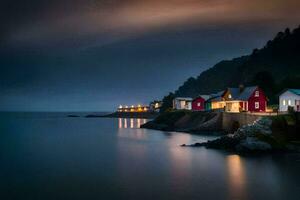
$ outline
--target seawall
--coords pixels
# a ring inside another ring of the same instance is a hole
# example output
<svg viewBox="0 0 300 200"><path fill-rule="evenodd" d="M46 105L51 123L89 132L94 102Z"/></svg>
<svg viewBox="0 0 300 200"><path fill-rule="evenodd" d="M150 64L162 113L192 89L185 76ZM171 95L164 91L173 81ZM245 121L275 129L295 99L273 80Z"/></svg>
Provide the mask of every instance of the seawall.
<svg viewBox="0 0 300 200"><path fill-rule="evenodd" d="M180 111L174 111L176 112L165 113L159 116L155 119L142 126L142 128L156 129L160 130L169 131L174 131L193 132L195 133L205 131L220 131L228 133L232 133L242 126L249 124L251 124L258 119L263 116L270 116L269 114L265 114L259 113L255 114L253 113L236 113L214 112L202 112Z"/></svg>
<svg viewBox="0 0 300 200"><path fill-rule="evenodd" d="M223 112L222 115L222 123L221 125L223 130L227 132L232 132L236 130L240 127L246 125L251 124L258 119L262 117L266 117L274 115L275 114L261 113L229 113Z"/></svg>

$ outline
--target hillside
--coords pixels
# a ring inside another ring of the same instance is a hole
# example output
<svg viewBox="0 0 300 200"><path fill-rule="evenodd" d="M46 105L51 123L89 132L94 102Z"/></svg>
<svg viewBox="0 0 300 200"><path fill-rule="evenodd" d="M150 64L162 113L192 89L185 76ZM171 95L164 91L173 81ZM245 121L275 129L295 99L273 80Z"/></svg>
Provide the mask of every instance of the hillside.
<svg viewBox="0 0 300 200"><path fill-rule="evenodd" d="M283 32L279 32L273 40L268 41L266 45L261 49L254 49L251 55L241 57L226 61L221 61L211 68L203 72L196 78L190 78L181 86L174 93L170 93L168 96L164 97L164 110L168 108L170 104L169 100L176 96L185 96L194 97L200 94L207 94L222 90L227 87L235 87L240 84L249 85L258 85L264 89L269 97L272 103L276 103L276 94L285 87L300 87L300 26L292 31L287 29Z"/></svg>

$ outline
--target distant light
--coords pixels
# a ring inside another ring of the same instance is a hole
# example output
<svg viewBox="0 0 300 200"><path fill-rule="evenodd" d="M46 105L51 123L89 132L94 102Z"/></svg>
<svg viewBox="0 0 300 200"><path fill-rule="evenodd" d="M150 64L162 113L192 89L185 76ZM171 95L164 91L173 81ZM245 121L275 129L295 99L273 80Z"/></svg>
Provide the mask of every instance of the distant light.
<svg viewBox="0 0 300 200"><path fill-rule="evenodd" d="M131 108L134 108L134 105L132 105Z"/></svg>
<svg viewBox="0 0 300 200"><path fill-rule="evenodd" d="M123 108L121 104L119 107L121 110Z"/></svg>

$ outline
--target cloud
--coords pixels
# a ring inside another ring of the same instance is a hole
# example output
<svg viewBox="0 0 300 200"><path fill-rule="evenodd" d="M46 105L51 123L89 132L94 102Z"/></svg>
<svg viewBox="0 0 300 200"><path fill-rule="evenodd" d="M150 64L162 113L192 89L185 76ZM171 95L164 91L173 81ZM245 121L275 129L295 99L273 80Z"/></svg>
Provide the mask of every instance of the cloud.
<svg viewBox="0 0 300 200"><path fill-rule="evenodd" d="M255 0L251 1L245 0L217 0L213 1L203 0L170 0L166 1L156 0L121 0L104 1L90 0L80 0L72 1L68 0L56 1L40 1L31 0L34 4L33 9L24 9L24 15L22 16L21 7L29 8L23 4L19 5L17 10L21 10L21 13L17 14L22 21L10 31L8 42L16 46L21 44L32 45L38 45L46 47L49 45L62 45L61 41L64 41L63 45L73 45L82 46L94 44L104 44L114 42L114 41L155 31L167 29L176 26L205 26L255 22L259 21L260 23L274 21L280 21L284 22L297 21L300 15L296 11L300 6L300 2L293 0L269 0L263 1Z"/></svg>

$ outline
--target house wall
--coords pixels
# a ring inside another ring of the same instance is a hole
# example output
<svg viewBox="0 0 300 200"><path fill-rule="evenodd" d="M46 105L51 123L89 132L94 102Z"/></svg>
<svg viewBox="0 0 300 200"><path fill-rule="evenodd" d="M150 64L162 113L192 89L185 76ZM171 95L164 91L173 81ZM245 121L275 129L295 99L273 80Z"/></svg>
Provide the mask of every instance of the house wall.
<svg viewBox="0 0 300 200"><path fill-rule="evenodd" d="M243 108L243 102L237 101L227 101L226 103L226 107L225 111L228 112L240 112Z"/></svg>
<svg viewBox="0 0 300 200"><path fill-rule="evenodd" d="M195 111L201 111L205 110L205 100L201 97L199 97L195 99L192 101L192 110Z"/></svg>
<svg viewBox="0 0 300 200"><path fill-rule="evenodd" d="M289 91L287 91L285 92L284 93L280 95L279 100L279 111L282 112L288 111L288 107L291 106L295 108L294 109L297 111L300 111L300 106L297 106L296 103L300 103L295 101L300 101L300 96L297 95ZM285 106L283 102L283 101L285 100ZM289 99L290 101L290 105L289 104Z"/></svg>
<svg viewBox="0 0 300 200"><path fill-rule="evenodd" d="M211 102L211 109L224 109L225 105L226 105L225 101L217 101L215 102Z"/></svg>
<svg viewBox="0 0 300 200"><path fill-rule="evenodd" d="M253 112L264 112L266 111L267 103L267 99L264 92L259 88L257 88L253 93L249 99L248 100L248 111ZM256 91L259 91L259 95L257 98L255 95ZM257 108L256 109L255 104L257 101L259 105L259 108Z"/></svg>
<svg viewBox="0 0 300 200"><path fill-rule="evenodd" d="M192 109L192 103L191 101L185 100L174 99L173 102L173 108L179 110L185 109L190 110Z"/></svg>

